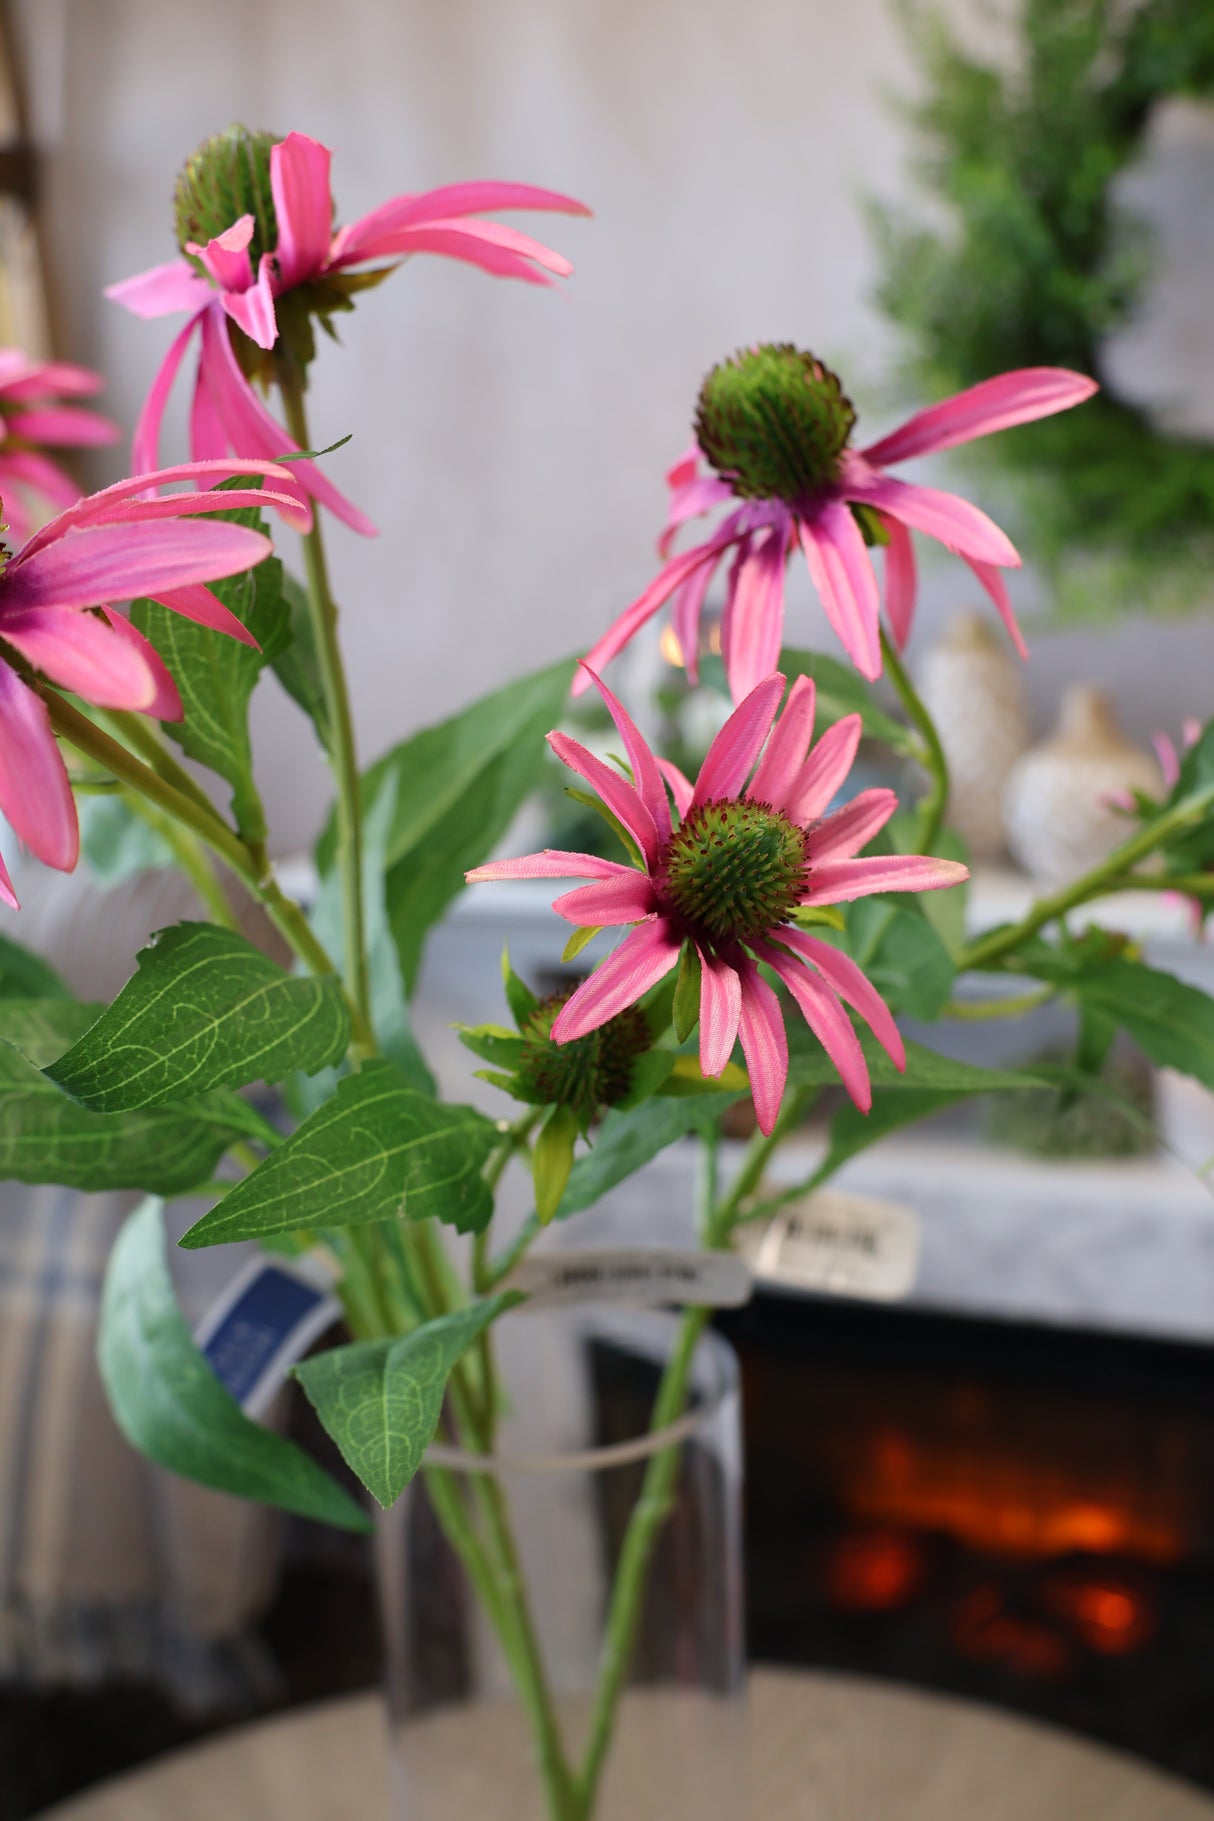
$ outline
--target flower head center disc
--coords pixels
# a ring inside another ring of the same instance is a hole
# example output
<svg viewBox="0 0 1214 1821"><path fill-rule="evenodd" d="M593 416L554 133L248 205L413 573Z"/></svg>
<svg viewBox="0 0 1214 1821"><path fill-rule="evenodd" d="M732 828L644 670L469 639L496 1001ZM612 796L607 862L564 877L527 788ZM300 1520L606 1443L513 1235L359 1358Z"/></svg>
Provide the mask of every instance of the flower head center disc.
<svg viewBox="0 0 1214 1821"><path fill-rule="evenodd" d="M813 356L790 344L766 344L740 352L713 368L702 384L694 426L699 447L723 480L742 498L777 499L796 510L836 478L856 414L836 375Z"/></svg>
<svg viewBox="0 0 1214 1821"><path fill-rule="evenodd" d="M614 1105L631 1091L635 1059L650 1046L650 1031L644 1015L637 1007L629 1007L596 1030L564 1044L553 1043L550 1034L555 1018L576 989L571 987L544 999L522 1027L523 1053L517 1072L523 1081L545 1104L570 1106L583 1120L589 1120L599 1108Z"/></svg>
<svg viewBox="0 0 1214 1821"><path fill-rule="evenodd" d="M263 254L276 251L278 228L270 180L270 152L283 136L235 125L205 141L189 158L178 176L174 199L175 225L178 245L203 276L207 275L199 260L187 251L188 242L203 246L232 227L242 216L251 215L255 225L248 251L254 270Z"/></svg>
<svg viewBox="0 0 1214 1821"><path fill-rule="evenodd" d="M808 871L803 832L782 815L759 803L729 800L702 804L692 809L673 836L665 858L664 895L679 918L696 934L715 942L755 940L786 920L806 889Z"/></svg>

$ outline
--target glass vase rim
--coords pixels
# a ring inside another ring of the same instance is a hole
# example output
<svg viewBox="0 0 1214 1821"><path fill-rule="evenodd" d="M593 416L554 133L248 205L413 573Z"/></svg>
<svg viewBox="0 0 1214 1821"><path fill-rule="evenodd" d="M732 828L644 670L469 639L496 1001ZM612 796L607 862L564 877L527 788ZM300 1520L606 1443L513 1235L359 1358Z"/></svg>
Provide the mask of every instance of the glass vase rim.
<svg viewBox="0 0 1214 1821"><path fill-rule="evenodd" d="M667 1448L688 1442L713 1422L729 1399L739 1394L740 1370L736 1353L726 1337L710 1326L697 1338L692 1367L704 1360L709 1366L710 1380L683 1415L658 1430L646 1430L624 1441L545 1453L505 1448L491 1454L478 1453L435 1441L427 1449L423 1464L460 1473L515 1474L534 1475L606 1471L650 1458ZM673 1338L678 1318L666 1311L606 1309L597 1312L607 1329L617 1325L615 1319L628 1315L647 1317L654 1328L663 1323ZM519 1312L516 1319L531 1322L542 1317L541 1312Z"/></svg>

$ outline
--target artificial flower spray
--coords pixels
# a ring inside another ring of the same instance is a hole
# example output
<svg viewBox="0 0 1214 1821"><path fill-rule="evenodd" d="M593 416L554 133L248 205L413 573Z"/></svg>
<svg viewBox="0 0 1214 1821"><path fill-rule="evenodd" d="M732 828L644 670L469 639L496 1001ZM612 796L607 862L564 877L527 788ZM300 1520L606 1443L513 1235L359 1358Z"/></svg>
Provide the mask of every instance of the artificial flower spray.
<svg viewBox="0 0 1214 1821"><path fill-rule="evenodd" d="M407 1527L415 1600L435 1594L464 1668L491 1647L522 1729L497 1732L487 1708L470 1738L492 1754L497 1812L552 1821L658 1821L693 1771L676 1729L680 1675L730 1696L738 1684L736 1392L710 1338L708 1290L670 1319L639 1433L600 1456L594 1435L575 1443L591 1486L563 1502L610 1515L607 1571L533 1549L567 1482L540 1450L521 1463L507 1436L532 1410L508 1363L535 1292L536 1243L680 1139L699 1144L696 1207L702 1256L722 1266L735 1235L910 1118L992 1088L1107 1093L1099 1065L1120 1028L1153 1056L1214 1086L1214 1006L1072 911L1124 885L1184 892L1203 917L1214 897L1214 729L1194 730L1160 800L1125 804L1125 841L1104 863L995 932L965 934L965 857L945 823L949 780L939 739L901 661L915 599L915 533L960 553L1020 644L1003 574L1020 560L1001 530L965 499L893 478L890 465L1082 404L1093 383L1050 368L997 376L855 450L855 409L826 363L786 343L748 349L711 369L693 412L695 445L671 472L661 571L577 669L562 655L360 767L323 536L324 512L372 532L312 444L305 407L318 336L417 253L541 286L570 275L566 258L491 216L516 209L587 213L556 191L482 181L397 197L335 232L328 149L308 137L229 129L197 150L177 182L175 259L111 290L139 316L186 315L154 379L136 432L132 478L86 500L70 498L33 443L81 426L76 369L0 373L0 406L16 440L0 471L63 509L8 557L0 586L0 801L17 835L49 866L77 863L75 791L104 787L166 832L207 913L159 935L109 1007L82 1006L13 940L0 946L0 1170L25 1181L144 1192L108 1270L99 1359L115 1415L132 1442L165 1466L209 1485L352 1529L369 1529L367 1495ZM353 1482L248 1417L199 1352L176 1305L164 1254L163 1201L186 1195L204 1204L183 1245L258 1241L270 1261L308 1258L337 1288L345 1329L294 1369ZM505 964L501 1001L462 1034L500 1103L494 1117L441 1095L408 1019L424 940L466 878L557 880L552 964L574 967L558 990ZM666 600L689 682L697 686L701 616L719 573L727 717L693 780L654 751L602 670ZM271 667L309 720L332 770L335 808L315 850L319 890L306 906L282 890L246 720L250 695ZM896 1020L963 1014L962 977L987 975L989 1016L1058 998L1078 1014L1071 1062L997 1075L903 1039ZM600 847L503 859L510 824L541 778L545 736L604 825ZM802 558L848 662L784 643L784 575ZM862 732L922 772L919 802L848 785ZM606 760L560 730L570 691L597 690L622 750ZM772 1157L826 1095L824 1145L804 1182L773 1184ZM164 403L190 355L192 461L158 469ZM231 881L265 907L294 960L285 967L241 934ZM466 1800L464 1749L451 1744L429 1762L440 1808ZM560 1679L576 1614L597 1626L576 1703ZM503 1233L494 1213L508 1170L533 1187L531 1218ZM624 1776L621 1740L648 1736L650 1775ZM679 529L706 512L722 514L706 538L671 556ZM721 1779L707 1775L695 1813L733 1812ZM282 1089L272 1121L239 1091L258 1082ZM537 1409L568 1385L559 1369L529 1395ZM670 1604L696 1584L710 1624ZM723 1142L724 1116L754 1121L745 1143ZM426 1743L404 1750L414 1803ZM884 664L900 712L872 692ZM367 401L349 397L349 429L365 427ZM558 1561L560 1642L548 1633ZM717 1502L687 1505L692 1479Z"/></svg>

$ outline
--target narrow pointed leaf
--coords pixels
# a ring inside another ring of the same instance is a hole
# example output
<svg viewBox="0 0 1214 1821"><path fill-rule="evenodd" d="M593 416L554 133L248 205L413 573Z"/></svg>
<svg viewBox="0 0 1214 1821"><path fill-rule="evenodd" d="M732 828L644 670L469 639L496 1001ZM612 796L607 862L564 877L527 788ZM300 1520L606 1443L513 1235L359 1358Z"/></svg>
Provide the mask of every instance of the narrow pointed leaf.
<svg viewBox="0 0 1214 1821"><path fill-rule="evenodd" d="M577 1117L571 1107L556 1107L551 1110L536 1139L532 1161L533 1182L537 1217L541 1225L547 1225L556 1213L568 1182L573 1163L574 1149L579 1129Z"/></svg>
<svg viewBox="0 0 1214 1821"><path fill-rule="evenodd" d="M311 1072L343 1056L349 1042L349 1016L336 976L293 978L238 933L203 923L181 923L161 932L139 956L137 972L87 1033L46 1070L50 1077L80 1102L105 1113L170 1104L216 1086L242 1086L259 1079L274 1084L295 1068Z"/></svg>
<svg viewBox="0 0 1214 1821"><path fill-rule="evenodd" d="M368 1531L368 1518L354 1500L297 1446L248 1419L200 1354L176 1301L166 1262L161 1203L148 1199L128 1219L111 1254L102 1303L98 1345L99 1367L113 1414L127 1439L148 1458L188 1479L349 1530Z"/></svg>
<svg viewBox="0 0 1214 1821"><path fill-rule="evenodd" d="M360 1225L398 1217L437 1218L464 1232L481 1230L492 1211L492 1196L480 1171L498 1136L495 1125L471 1108L442 1104L413 1090L395 1064L377 1059L341 1081L335 1094L185 1235L181 1245L192 1248L292 1231Z"/></svg>
<svg viewBox="0 0 1214 1821"><path fill-rule="evenodd" d="M675 1035L679 1043L686 1042L699 1021L702 972L702 965L698 951L693 943L687 942L684 946L675 986L672 1013Z"/></svg>
<svg viewBox="0 0 1214 1821"><path fill-rule="evenodd" d="M507 1292L424 1324L402 1338L369 1341L324 1351L292 1369L347 1463L381 1506L390 1507L419 1469L438 1425L447 1379L465 1350L497 1315L522 1298Z"/></svg>

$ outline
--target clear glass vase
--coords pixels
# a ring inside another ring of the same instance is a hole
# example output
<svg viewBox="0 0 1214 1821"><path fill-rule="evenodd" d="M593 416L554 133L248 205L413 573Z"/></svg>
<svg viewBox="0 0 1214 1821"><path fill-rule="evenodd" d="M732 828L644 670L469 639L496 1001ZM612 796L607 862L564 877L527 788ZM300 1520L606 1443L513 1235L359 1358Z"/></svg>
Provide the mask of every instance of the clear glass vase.
<svg viewBox="0 0 1214 1821"><path fill-rule="evenodd" d="M582 1310L506 1317L494 1331L502 1396L498 1442L491 1456L434 1445L425 1469L379 1526L378 1560L387 1660L396 1821L704 1821L735 1821L742 1805L741 1722L745 1675L741 1575L741 1449L737 1365L728 1344L710 1332L693 1341L679 1316ZM688 1399L676 1420L651 1433L655 1397L669 1360L690 1358Z"/></svg>

